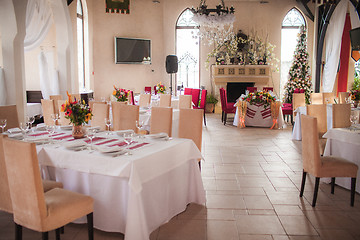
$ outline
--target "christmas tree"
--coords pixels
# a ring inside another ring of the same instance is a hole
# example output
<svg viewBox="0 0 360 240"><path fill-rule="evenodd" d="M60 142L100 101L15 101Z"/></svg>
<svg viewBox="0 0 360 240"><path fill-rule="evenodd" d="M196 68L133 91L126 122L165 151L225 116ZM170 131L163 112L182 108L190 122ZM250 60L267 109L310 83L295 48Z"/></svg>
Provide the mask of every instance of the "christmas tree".
<svg viewBox="0 0 360 240"><path fill-rule="evenodd" d="M292 103L292 95L296 89L297 90L305 93L306 103L309 104L311 90L312 86L310 74L309 59L309 55L307 51L307 32L305 26L301 26L299 35L298 36L298 42L294 54L294 59L291 67L289 71L289 79L285 86L284 102L288 103Z"/></svg>

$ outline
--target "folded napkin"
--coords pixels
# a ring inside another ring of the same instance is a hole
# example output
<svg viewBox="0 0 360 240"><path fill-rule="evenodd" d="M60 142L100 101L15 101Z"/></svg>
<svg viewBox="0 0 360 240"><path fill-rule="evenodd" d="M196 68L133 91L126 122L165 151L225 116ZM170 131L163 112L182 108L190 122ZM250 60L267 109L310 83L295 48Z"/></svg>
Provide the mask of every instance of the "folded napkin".
<svg viewBox="0 0 360 240"><path fill-rule="evenodd" d="M45 130L46 128L46 124L45 123L41 123L41 124L36 125L36 130Z"/></svg>
<svg viewBox="0 0 360 240"><path fill-rule="evenodd" d="M128 145L124 142L119 142L121 143L117 143L109 146L111 147L116 146L120 146L120 147Z"/></svg>
<svg viewBox="0 0 360 240"><path fill-rule="evenodd" d="M131 150L139 148L148 144L150 143L143 142L145 143L141 143L136 145L129 148Z"/></svg>
<svg viewBox="0 0 360 240"><path fill-rule="evenodd" d="M96 149L101 152L104 153L110 153L123 151L124 149L118 146L109 147L105 146L97 146Z"/></svg>
<svg viewBox="0 0 360 240"><path fill-rule="evenodd" d="M18 140L23 138L23 134L21 133L14 133L16 134L12 134L8 135L9 138L18 139Z"/></svg>
<svg viewBox="0 0 360 240"><path fill-rule="evenodd" d="M53 138L55 140L61 140L72 137L72 135L66 135L64 136Z"/></svg>
<svg viewBox="0 0 360 240"><path fill-rule="evenodd" d="M28 142L32 142L37 144L41 144L46 143L49 141L49 137L47 136L40 136L42 137L31 138L27 138L26 141Z"/></svg>
<svg viewBox="0 0 360 240"><path fill-rule="evenodd" d="M64 145L66 148L70 149L86 146L87 144L86 142L80 139L81 140L77 140L69 142L65 142Z"/></svg>
<svg viewBox="0 0 360 240"><path fill-rule="evenodd" d="M38 136L47 135L50 133L46 132L40 132L42 133L30 134L29 135L30 137L34 137Z"/></svg>
<svg viewBox="0 0 360 240"><path fill-rule="evenodd" d="M94 142L98 141L106 138L101 137L96 137L92 139L92 141L93 142ZM87 143L90 143L91 141L90 139L84 141Z"/></svg>
<svg viewBox="0 0 360 240"><path fill-rule="evenodd" d="M21 132L21 129L19 128L11 128L7 130L10 134L17 133Z"/></svg>
<svg viewBox="0 0 360 240"><path fill-rule="evenodd" d="M163 133L164 132L155 134L144 135L144 137L151 139L167 139L170 137L166 134L168 133Z"/></svg>
<svg viewBox="0 0 360 240"><path fill-rule="evenodd" d="M119 140L117 139L109 139L109 140L98 143L95 144L97 145L101 145L109 143L115 141Z"/></svg>
<svg viewBox="0 0 360 240"><path fill-rule="evenodd" d="M126 130L116 131L117 135L122 136L125 134L130 134L128 133L132 134L130 133L135 133L134 130L128 129L130 130Z"/></svg>

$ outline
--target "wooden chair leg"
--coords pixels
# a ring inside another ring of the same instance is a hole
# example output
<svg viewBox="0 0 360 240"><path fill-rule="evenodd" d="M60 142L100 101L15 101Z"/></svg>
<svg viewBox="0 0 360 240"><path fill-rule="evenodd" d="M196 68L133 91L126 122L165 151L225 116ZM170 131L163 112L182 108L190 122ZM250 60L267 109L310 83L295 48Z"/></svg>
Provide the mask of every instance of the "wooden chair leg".
<svg viewBox="0 0 360 240"><path fill-rule="evenodd" d="M303 170L302 180L300 193L300 197L304 196L303 195L305 184L306 179L306 175L307 173Z"/></svg>
<svg viewBox="0 0 360 240"><path fill-rule="evenodd" d="M331 180L331 194L334 194L335 184L335 177L332 177Z"/></svg>
<svg viewBox="0 0 360 240"><path fill-rule="evenodd" d="M56 240L60 240L60 236L61 228L59 228L55 230L55 236Z"/></svg>
<svg viewBox="0 0 360 240"><path fill-rule="evenodd" d="M356 183L356 178L351 178L351 206L354 206L355 193Z"/></svg>
<svg viewBox="0 0 360 240"><path fill-rule="evenodd" d="M313 200L312 205L312 207L315 207L317 198L318 191L320 178L318 177L316 177L314 192Z"/></svg>
<svg viewBox="0 0 360 240"><path fill-rule="evenodd" d="M22 240L22 226L15 223L15 240Z"/></svg>
<svg viewBox="0 0 360 240"><path fill-rule="evenodd" d="M94 240L93 227L93 213L89 213L87 216L88 233L88 239L90 240Z"/></svg>
<svg viewBox="0 0 360 240"><path fill-rule="evenodd" d="M42 232L42 240L48 240L48 232Z"/></svg>

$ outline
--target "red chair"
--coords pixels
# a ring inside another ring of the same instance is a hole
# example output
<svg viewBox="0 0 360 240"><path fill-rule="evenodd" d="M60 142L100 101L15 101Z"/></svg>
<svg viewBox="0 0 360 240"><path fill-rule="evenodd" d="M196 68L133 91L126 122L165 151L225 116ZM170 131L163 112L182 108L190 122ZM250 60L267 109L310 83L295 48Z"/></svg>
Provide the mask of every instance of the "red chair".
<svg viewBox="0 0 360 240"><path fill-rule="evenodd" d="M247 89L249 92L250 93L257 91L257 87L247 87Z"/></svg>
<svg viewBox="0 0 360 240"><path fill-rule="evenodd" d="M133 105L135 105L134 95L133 91L130 91L129 95L130 99L130 103Z"/></svg>
<svg viewBox="0 0 360 240"><path fill-rule="evenodd" d="M291 119L291 123L293 123L293 108L291 103L283 103L282 110L284 119L285 121L285 117L286 115L288 119L289 115L290 115Z"/></svg>
<svg viewBox="0 0 360 240"><path fill-rule="evenodd" d="M263 91L266 92L273 91L273 87L263 87Z"/></svg>
<svg viewBox="0 0 360 240"><path fill-rule="evenodd" d="M234 107L235 102L227 102L227 98L226 91L224 88L220 88L220 95L222 111L222 122L224 122L224 126L226 124L227 116L228 113L235 113L236 111L236 107Z"/></svg>
<svg viewBox="0 0 360 240"><path fill-rule="evenodd" d="M200 93L200 89L192 89L191 96L192 94L192 100L194 108L197 108L199 105Z"/></svg>
<svg viewBox="0 0 360 240"><path fill-rule="evenodd" d="M156 84L154 87L154 92L156 96L157 93Z"/></svg>
<svg viewBox="0 0 360 240"><path fill-rule="evenodd" d="M200 105L199 107L194 106L193 108L196 109L203 109L204 121L204 125L206 126L205 110L206 103L207 91L208 90L205 89L201 90L201 94Z"/></svg>
<svg viewBox="0 0 360 240"><path fill-rule="evenodd" d="M151 94L151 87L145 87L144 93L145 92L147 94Z"/></svg>
<svg viewBox="0 0 360 240"><path fill-rule="evenodd" d="M192 95L192 88L185 88L184 91L184 95Z"/></svg>

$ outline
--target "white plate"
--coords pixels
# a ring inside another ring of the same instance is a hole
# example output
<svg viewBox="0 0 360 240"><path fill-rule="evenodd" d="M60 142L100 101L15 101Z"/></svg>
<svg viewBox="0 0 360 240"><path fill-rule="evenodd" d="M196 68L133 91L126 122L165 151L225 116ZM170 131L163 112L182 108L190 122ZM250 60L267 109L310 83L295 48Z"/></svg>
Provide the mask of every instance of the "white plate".
<svg viewBox="0 0 360 240"><path fill-rule="evenodd" d="M19 140L19 139L23 139L23 134L21 133L16 133L14 134L9 134L8 137L11 138Z"/></svg>
<svg viewBox="0 0 360 240"><path fill-rule="evenodd" d="M124 150L124 149L119 146L114 146L110 147L104 146L96 146L96 149L102 153L109 153L120 152Z"/></svg>
<svg viewBox="0 0 360 240"><path fill-rule="evenodd" d="M50 137L30 137L32 138L27 138L26 141L28 142L32 142L38 144L43 144L48 143L50 139L48 138Z"/></svg>
<svg viewBox="0 0 360 240"><path fill-rule="evenodd" d="M154 134L144 135L145 138L152 139L167 139L170 137L165 133L157 133L159 134Z"/></svg>
<svg viewBox="0 0 360 240"><path fill-rule="evenodd" d="M21 131L21 129L19 128L11 128L7 130L10 134L20 133Z"/></svg>
<svg viewBox="0 0 360 240"><path fill-rule="evenodd" d="M68 149L74 150L78 148L81 148L87 145L88 144L84 141L82 140L77 140L73 141L65 142L63 145Z"/></svg>
<svg viewBox="0 0 360 240"><path fill-rule="evenodd" d="M46 130L46 126L45 123L41 123L41 124L36 125L36 130L40 131L45 130Z"/></svg>

